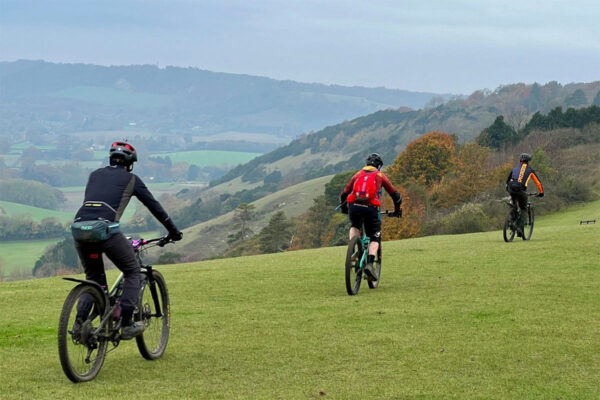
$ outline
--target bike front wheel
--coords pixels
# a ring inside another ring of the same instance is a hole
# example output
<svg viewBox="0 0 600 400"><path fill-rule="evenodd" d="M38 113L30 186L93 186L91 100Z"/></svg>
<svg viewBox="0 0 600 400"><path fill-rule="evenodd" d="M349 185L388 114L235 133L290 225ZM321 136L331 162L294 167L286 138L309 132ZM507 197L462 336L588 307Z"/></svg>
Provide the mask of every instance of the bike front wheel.
<svg viewBox="0 0 600 400"><path fill-rule="evenodd" d="M100 337L101 332L97 332L106 310L103 293L96 287L85 284L79 284L69 293L61 311L58 330L58 344L59 356L62 368L67 377L75 383L91 381L97 376L104 362L108 342Z"/></svg>
<svg viewBox="0 0 600 400"><path fill-rule="evenodd" d="M169 337L170 327L170 302L166 282L160 271L152 270L152 280L146 275L146 281L140 297L140 303L138 312L135 316L135 321L143 321L145 329L142 335L136 337L137 346L141 354L145 359L154 360L161 357L164 353L166 349Z"/></svg>
<svg viewBox="0 0 600 400"><path fill-rule="evenodd" d="M527 208L528 218L528 223L526 227L525 225L524 231L523 240L528 240L531 238L534 226L534 211L533 207L529 207Z"/></svg>
<svg viewBox="0 0 600 400"><path fill-rule="evenodd" d="M345 277L346 287L348 295L355 295L358 293L361 283L363 270L360 268L360 264L363 254L362 243L359 236L353 237L348 244L345 267Z"/></svg>

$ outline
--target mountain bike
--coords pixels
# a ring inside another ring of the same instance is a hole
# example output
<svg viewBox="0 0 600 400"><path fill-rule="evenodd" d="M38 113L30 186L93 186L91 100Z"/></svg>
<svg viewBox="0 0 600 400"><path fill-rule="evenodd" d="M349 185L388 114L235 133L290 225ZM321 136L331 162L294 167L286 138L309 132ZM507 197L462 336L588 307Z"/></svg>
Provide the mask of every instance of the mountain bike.
<svg viewBox="0 0 600 400"><path fill-rule="evenodd" d="M364 229L362 229L359 236L354 236L349 242L347 250L345 268L345 278L346 288L348 295L356 295L359 291L364 272L365 267L367 263L368 250L370 242L370 238L366 234ZM382 245L380 242L374 265L375 272L378 279L376 280L366 279L370 289L377 288L381 279L382 251ZM389 215L394 212L387 210L379 213L381 215Z"/></svg>
<svg viewBox="0 0 600 400"><path fill-rule="evenodd" d="M518 205L513 203L510 197L505 202L511 209L508 214L503 227L503 237L505 242L511 242L513 239L517 231L519 218L520 218L521 210ZM527 219L524 226L522 240L528 240L531 238L534 226L534 208L532 203L528 200L527 205ZM537 193L527 193L527 197L537 196Z"/></svg>
<svg viewBox="0 0 600 400"><path fill-rule="evenodd" d="M70 380L76 383L90 381L96 377L103 365L106 354L118 346L121 339L120 334L121 322L117 316L120 310L118 303L123 292L124 278L122 272L109 290L93 281L74 278L62 278L79 284L71 290L64 303L59 321L58 338L59 357L63 371ZM170 302L166 283L162 274L151 266L142 262L143 251L155 246L163 246L172 241L167 236L148 240L140 239L130 239L141 269L142 280L137 304L133 316L134 321L143 321L145 329L142 335L136 337L137 346L144 359L154 360L162 356L166 348L169 336L170 324ZM77 310L83 307L90 312L84 321L76 321ZM113 345L109 351L109 345Z"/></svg>

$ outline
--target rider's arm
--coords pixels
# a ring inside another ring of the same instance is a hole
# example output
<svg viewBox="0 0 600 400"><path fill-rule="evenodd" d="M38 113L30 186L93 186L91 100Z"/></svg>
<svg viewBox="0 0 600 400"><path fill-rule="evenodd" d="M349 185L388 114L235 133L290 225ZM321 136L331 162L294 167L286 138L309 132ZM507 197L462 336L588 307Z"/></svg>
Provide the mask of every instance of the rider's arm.
<svg viewBox="0 0 600 400"><path fill-rule="evenodd" d="M381 173L380 174L382 181L382 185L384 188L390 195L394 203L395 209L395 211L399 211L402 201L402 197L398 190L392 185L389 179L385 174Z"/></svg>
<svg viewBox="0 0 600 400"><path fill-rule="evenodd" d="M155 198L140 178L136 174L135 179L134 190L133 194L147 207L152 214L167 230L172 237L179 237L181 234L160 203Z"/></svg>
<svg viewBox="0 0 600 400"><path fill-rule="evenodd" d="M533 179L533 180L537 187L539 195L544 193L542 185L535 172L533 172L530 174L530 178Z"/></svg>

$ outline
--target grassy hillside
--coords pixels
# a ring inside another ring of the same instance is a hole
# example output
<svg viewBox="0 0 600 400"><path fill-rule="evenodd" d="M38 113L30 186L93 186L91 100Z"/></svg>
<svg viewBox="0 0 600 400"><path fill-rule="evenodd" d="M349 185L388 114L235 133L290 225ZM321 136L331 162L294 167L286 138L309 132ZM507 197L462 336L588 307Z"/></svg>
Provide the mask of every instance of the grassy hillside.
<svg viewBox="0 0 600 400"><path fill-rule="evenodd" d="M292 186L260 199L252 203L255 207L255 219L250 222L249 227L256 233L266 226L272 214L278 211L283 211L288 218L298 216L307 210L313 203L313 199L324 192L324 185L331 180L332 176L326 176ZM228 235L237 231L234 225L234 211L228 213L184 230L185 242L183 249L177 251L192 259L210 258L223 253L228 247L226 240ZM226 188L220 188L225 192Z"/></svg>
<svg viewBox="0 0 600 400"><path fill-rule="evenodd" d="M500 232L430 237L384 243L384 263L381 285L375 291L364 287L356 297L347 296L343 285L343 247L159 267L168 281L172 305L172 333L166 355L155 363L143 360L133 343L124 343L109 355L100 375L93 383L74 385L63 376L57 356L56 331L60 306L73 284L56 278L0 284L3 300L0 304L0 394L1 399L114 398L115 393L124 398L281 399L410 399L414 398L499 399L596 399L600 397L600 314L597 292L600 282L599 247L600 224L579 227L578 219L600 214L600 202L540 220L530 242L503 243Z"/></svg>
<svg viewBox="0 0 600 400"><path fill-rule="evenodd" d="M63 222L71 221L73 217L73 212L69 212L52 210L5 201L0 201L0 215L14 216L17 215L26 215L37 221L40 221L45 218L54 217Z"/></svg>
<svg viewBox="0 0 600 400"><path fill-rule="evenodd" d="M21 279L27 279L31 277L33 268L36 262L44 252L47 247L60 241L62 238L56 238L52 239L29 240L13 241L0 241L0 272L3 276L3 279L8 279L12 280Z"/></svg>

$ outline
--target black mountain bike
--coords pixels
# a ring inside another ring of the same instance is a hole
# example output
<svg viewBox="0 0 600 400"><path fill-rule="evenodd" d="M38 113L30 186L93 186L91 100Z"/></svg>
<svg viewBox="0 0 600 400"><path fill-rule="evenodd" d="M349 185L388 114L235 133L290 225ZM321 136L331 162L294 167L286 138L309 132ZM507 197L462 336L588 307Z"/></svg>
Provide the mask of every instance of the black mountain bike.
<svg viewBox="0 0 600 400"><path fill-rule="evenodd" d="M348 244L345 267L345 278L346 288L348 295L356 295L359 291L362 279L365 274L364 270L367 263L368 250L370 242L370 238L365 233L362 229L359 236L354 236ZM381 279L382 251L382 243L380 243L374 265L375 272L378 279L374 281L367 278L367 282L370 289L377 288ZM379 214L388 215L393 213L392 211L384 211Z"/></svg>
<svg viewBox="0 0 600 400"><path fill-rule="evenodd" d="M511 209L508 214L504 224L503 233L504 242L510 242L513 240L518 228L518 222L520 217L521 211L517 204L513 203L511 198L509 197L506 203ZM532 203L528 199L527 206L527 218L524 226L522 238L524 240L528 240L531 238L534 226L534 208ZM529 197L538 195L536 193L527 193L528 198Z"/></svg>
<svg viewBox="0 0 600 400"><path fill-rule="evenodd" d="M61 366L67 377L75 383L93 380L101 369L107 352L114 350L120 344L120 320L112 317L123 291L124 277L121 273L110 290L102 287L96 282L73 278L62 278L79 283L68 295L63 306L59 321L58 338L58 347ZM130 240L139 261L143 278L140 289L137 306L133 316L135 321L143 321L145 329L142 335L136 337L137 346L142 356L150 361L162 356L166 348L169 336L170 324L170 305L166 282L161 273L150 266L142 263L142 251L154 246L163 246L171 241L167 236L148 240ZM75 327L77 309L83 305L90 310L87 319ZM112 349L107 349L112 343Z"/></svg>

